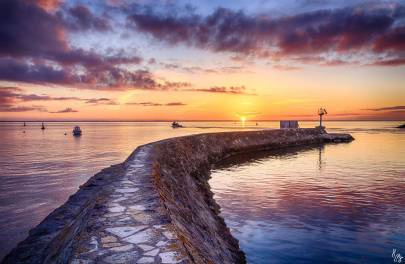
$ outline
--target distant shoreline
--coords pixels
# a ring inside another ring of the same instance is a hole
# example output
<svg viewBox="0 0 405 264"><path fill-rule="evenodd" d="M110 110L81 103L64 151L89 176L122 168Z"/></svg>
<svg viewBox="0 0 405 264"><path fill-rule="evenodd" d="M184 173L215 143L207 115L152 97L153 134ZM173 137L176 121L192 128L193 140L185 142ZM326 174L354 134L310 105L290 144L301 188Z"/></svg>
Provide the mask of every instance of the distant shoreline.
<svg viewBox="0 0 405 264"><path fill-rule="evenodd" d="M236 122L241 123L241 120L183 120L173 119L171 120L0 120L0 123L20 123L24 122L29 123L45 122L50 123L59 123L63 122L67 123L76 122L91 122L96 123L94 122L115 123L125 122L132 123L150 123L155 122L153 123L160 122L162 123L167 122L171 122L175 120L179 122ZM401 119L397 120L327 120L324 122L405 122L405 120L399 120ZM285 119L271 120L255 120L247 120L246 123L257 122L278 122ZM319 119L309 120L298 120L299 122L319 122ZM296 120L298 119L294 119L292 120Z"/></svg>

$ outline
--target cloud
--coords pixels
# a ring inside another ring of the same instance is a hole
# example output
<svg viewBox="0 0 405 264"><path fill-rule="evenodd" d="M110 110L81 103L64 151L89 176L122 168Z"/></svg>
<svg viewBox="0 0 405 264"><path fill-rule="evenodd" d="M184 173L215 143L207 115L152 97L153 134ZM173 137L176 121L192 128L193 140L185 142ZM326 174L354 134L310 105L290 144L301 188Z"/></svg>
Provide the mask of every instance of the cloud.
<svg viewBox="0 0 405 264"><path fill-rule="evenodd" d="M376 111L381 111L396 110L405 110L405 106L393 106L391 107L374 108L362 109L360 110Z"/></svg>
<svg viewBox="0 0 405 264"><path fill-rule="evenodd" d="M58 111L50 112L48 113L75 113L79 111L73 109L69 107Z"/></svg>
<svg viewBox="0 0 405 264"><path fill-rule="evenodd" d="M370 64L372 66L390 66L388 67L396 66L400 66L405 64L405 58L400 58L398 59L392 59L377 61Z"/></svg>
<svg viewBox="0 0 405 264"><path fill-rule="evenodd" d="M121 51L112 55L95 53L92 49L87 51L80 48L72 47L67 37L73 26L69 23L74 20L75 30L106 30L107 26L93 16L85 6L76 6L72 8L65 14L58 12L48 12L34 2L18 0L5 0L0 2L0 80L18 82L23 82L39 84L48 84L73 85L77 88L109 90L143 89L158 90L176 89L190 85L183 82L160 82L148 70L129 70L120 65L127 64L136 65L142 62L142 58L136 55L130 56Z"/></svg>
<svg viewBox="0 0 405 264"><path fill-rule="evenodd" d="M169 102L171 103L166 103L165 106L183 106L187 105L187 104L180 102Z"/></svg>
<svg viewBox="0 0 405 264"><path fill-rule="evenodd" d="M70 16L70 20L66 21L70 29L75 30L80 30L80 31L92 29L99 31L106 31L112 28L111 26L106 18L101 18L94 16L91 12L86 6L82 5L77 5L67 10Z"/></svg>
<svg viewBox="0 0 405 264"><path fill-rule="evenodd" d="M364 114L356 113L352 112L354 113L337 113L327 114L330 116L357 116L362 115Z"/></svg>
<svg viewBox="0 0 405 264"><path fill-rule="evenodd" d="M169 81L161 82L157 81L153 74L146 70L129 71L121 68L109 65L88 66L80 71L74 66L70 67L56 68L52 66L37 64L33 65L29 63L9 58L0 58L0 80L32 83L41 84L51 83L65 85L74 85L78 88L105 90L124 90L131 89L154 90L167 90L178 89L184 87L190 87L192 84L185 82L173 82Z"/></svg>
<svg viewBox="0 0 405 264"><path fill-rule="evenodd" d="M166 63L162 62L158 64L160 65L167 70L180 70L188 73L197 74L202 74L200 73L207 74L216 74L231 73L240 72L242 71L247 72L247 70L242 66L228 66L213 68L205 68L198 66L184 66L180 64L174 63ZM156 60L153 62L156 63Z"/></svg>
<svg viewBox="0 0 405 264"><path fill-rule="evenodd" d="M247 92L247 90L245 86L232 86L228 87L220 86L215 86L213 87L208 88L204 88L188 89L187 91L201 92L216 93L230 94L237 95L243 95L241 94L248 95L256 95L255 93L251 93Z"/></svg>
<svg viewBox="0 0 405 264"><path fill-rule="evenodd" d="M287 65L273 65L272 67L277 70L282 71L291 71L300 69L299 67Z"/></svg>
<svg viewBox="0 0 405 264"><path fill-rule="evenodd" d="M8 105L16 103L36 101L82 101L87 104L94 105L101 105L99 104L108 105L118 105L113 99L107 98L84 98L76 97L70 96L72 97L66 97L52 96L44 94L40 95L34 94L25 94L23 89L16 87L4 87L0 86L0 105Z"/></svg>
<svg viewBox="0 0 405 264"><path fill-rule="evenodd" d="M136 8L128 15L127 26L134 30L146 33L163 42L173 45L181 44L217 52L229 52L248 56L269 57L275 59L295 57L296 55L317 56L328 61L331 54L340 56L347 55L362 57L361 52L372 54L375 62L382 60L404 58L405 45L404 40L405 27L400 26L405 16L405 7L399 4L385 5L371 5L310 11L287 16L278 17L273 14L247 14L242 11L236 11L224 8L218 8L212 13L205 16L188 11L175 14L171 12L158 12L151 7L143 8Z"/></svg>
<svg viewBox="0 0 405 264"><path fill-rule="evenodd" d="M180 102L174 102L164 103L148 102L132 102L130 103L126 103L127 105L131 105L148 106L179 106L183 106L187 105L187 104Z"/></svg>
<svg viewBox="0 0 405 264"><path fill-rule="evenodd" d="M21 112L34 111L47 112L46 108L42 106L17 106L5 104L1 104L0 107L0 112Z"/></svg>
<svg viewBox="0 0 405 264"><path fill-rule="evenodd" d="M90 104L96 105L100 104L109 105L117 105L117 103L113 100L109 98L95 98L91 99L87 99L85 102L85 103Z"/></svg>
<svg viewBox="0 0 405 264"><path fill-rule="evenodd" d="M45 10L50 11L54 10L64 1L62 0L33 0L37 5Z"/></svg>

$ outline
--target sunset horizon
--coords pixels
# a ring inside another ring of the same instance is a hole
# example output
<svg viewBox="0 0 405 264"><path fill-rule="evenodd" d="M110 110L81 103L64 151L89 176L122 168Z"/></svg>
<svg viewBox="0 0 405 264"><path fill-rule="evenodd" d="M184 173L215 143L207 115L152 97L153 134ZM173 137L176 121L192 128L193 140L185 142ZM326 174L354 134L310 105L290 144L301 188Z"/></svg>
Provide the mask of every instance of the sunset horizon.
<svg viewBox="0 0 405 264"><path fill-rule="evenodd" d="M0 264L128 264L132 263L169 264L317 264L402 263L405 253L405 0L107 0L0 0Z"/></svg>
<svg viewBox="0 0 405 264"><path fill-rule="evenodd" d="M222 5L214 1L205 3L153 1L134 3L123 1L106 1L89 5L80 1L38 0L29 2L20 0L1 2L2 17L0 57L0 120L220 120L238 120L242 115L251 120L315 119L318 107L328 108L328 120L405 120L405 90L403 79L405 64L403 37L405 32L402 22L405 17L401 0L387 3L371 2L367 5L360 1L346 2L332 1L324 5L303 1L289 1L282 6L274 2L245 4L241 1Z"/></svg>

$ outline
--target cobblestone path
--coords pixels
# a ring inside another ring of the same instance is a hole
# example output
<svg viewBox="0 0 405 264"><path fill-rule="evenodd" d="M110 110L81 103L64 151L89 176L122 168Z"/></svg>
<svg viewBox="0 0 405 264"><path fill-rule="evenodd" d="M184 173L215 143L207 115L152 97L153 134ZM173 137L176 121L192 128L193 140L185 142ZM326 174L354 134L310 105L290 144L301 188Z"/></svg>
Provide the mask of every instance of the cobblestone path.
<svg viewBox="0 0 405 264"><path fill-rule="evenodd" d="M73 245L73 251L69 262L75 264L86 263L189 263L188 259L182 253L172 226L160 204L158 195L154 188L151 177L151 164L145 164L149 159L150 147L146 145L137 151L130 161L123 177L107 189L108 194L98 200L83 231L75 239Z"/></svg>

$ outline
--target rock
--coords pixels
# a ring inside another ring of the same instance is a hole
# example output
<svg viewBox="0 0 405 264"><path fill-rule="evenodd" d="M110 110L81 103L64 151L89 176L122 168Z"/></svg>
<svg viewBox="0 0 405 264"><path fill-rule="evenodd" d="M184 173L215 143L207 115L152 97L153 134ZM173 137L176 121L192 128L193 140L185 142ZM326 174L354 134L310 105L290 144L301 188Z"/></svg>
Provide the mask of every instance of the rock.
<svg viewBox="0 0 405 264"><path fill-rule="evenodd" d="M405 124L403 124L396 127L402 129L405 128Z"/></svg>
<svg viewBox="0 0 405 264"><path fill-rule="evenodd" d="M119 252L128 251L132 249L133 249L134 246L132 245L124 245L126 246L122 246L111 248L109 249L115 252Z"/></svg>
<svg viewBox="0 0 405 264"><path fill-rule="evenodd" d="M125 238L124 241L135 244L143 243L147 242L152 239L154 234L152 230L151 229L147 229L147 230L142 231L131 236Z"/></svg>
<svg viewBox="0 0 405 264"><path fill-rule="evenodd" d="M125 211L125 207L121 206L114 206L116 207L112 207L108 208L109 211L113 213L123 212Z"/></svg>
<svg viewBox="0 0 405 264"><path fill-rule="evenodd" d="M136 245L139 247L144 251L148 251L154 249L154 247L148 245L142 244Z"/></svg>
<svg viewBox="0 0 405 264"><path fill-rule="evenodd" d="M163 232L164 235L167 239L172 240L170 239L175 239L176 237L176 235L172 232L168 231L164 231L166 232Z"/></svg>
<svg viewBox="0 0 405 264"><path fill-rule="evenodd" d="M159 256L161 259L162 263L168 264L173 263L179 263L181 260L178 259L178 256L176 252L163 252L165 253L160 253Z"/></svg>
<svg viewBox="0 0 405 264"><path fill-rule="evenodd" d="M149 251L143 254L146 256L153 256L153 257L157 255L159 253L159 249L156 249Z"/></svg>
<svg viewBox="0 0 405 264"><path fill-rule="evenodd" d="M103 259L103 261L112 264L119 264L134 263L138 257L138 256L137 252L133 251L130 252L120 253L113 254Z"/></svg>
<svg viewBox="0 0 405 264"><path fill-rule="evenodd" d="M102 243L107 243L116 242L117 240L115 237L111 236L105 236L107 237L102 237L101 240Z"/></svg>
<svg viewBox="0 0 405 264"><path fill-rule="evenodd" d="M85 259L72 259L70 262L70 264L90 264L94 263L94 261Z"/></svg>
<svg viewBox="0 0 405 264"><path fill-rule="evenodd" d="M154 263L154 258L152 257L143 257L139 259L136 263L142 264L145 263Z"/></svg>
<svg viewBox="0 0 405 264"><path fill-rule="evenodd" d="M167 243L168 242L160 241L156 244L157 247L161 247L166 245Z"/></svg>
<svg viewBox="0 0 405 264"><path fill-rule="evenodd" d="M118 243L107 243L102 245L104 249L105 248L118 247L122 246L122 244Z"/></svg>
<svg viewBox="0 0 405 264"><path fill-rule="evenodd" d="M110 233L120 237L122 238L127 237L143 229L147 228L147 226L141 225L139 226L134 227L132 226L126 226L120 227L106 228L105 230Z"/></svg>
<svg viewBox="0 0 405 264"><path fill-rule="evenodd" d="M133 193L138 191L140 189L138 188L119 188L121 189L117 189L116 192L123 193Z"/></svg>

